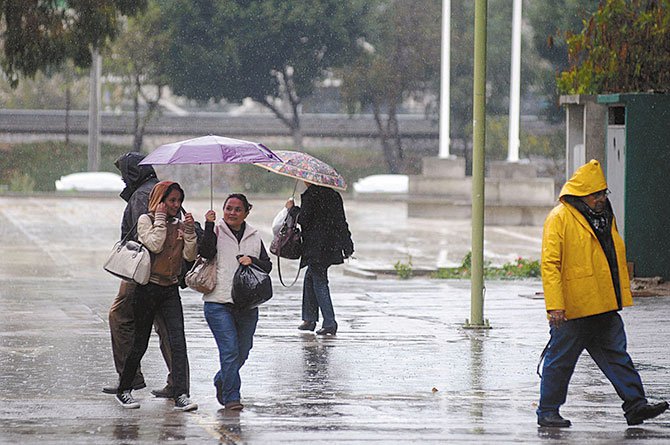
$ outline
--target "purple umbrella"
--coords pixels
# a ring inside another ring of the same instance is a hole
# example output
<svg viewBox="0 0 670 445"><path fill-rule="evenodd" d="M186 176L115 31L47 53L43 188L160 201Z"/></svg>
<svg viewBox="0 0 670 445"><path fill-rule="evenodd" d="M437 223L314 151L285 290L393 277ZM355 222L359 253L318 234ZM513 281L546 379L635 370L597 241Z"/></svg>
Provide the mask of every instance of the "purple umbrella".
<svg viewBox="0 0 670 445"><path fill-rule="evenodd" d="M242 140L213 135L209 135L168 144L161 145L141 161L140 165L197 164L210 164L210 208L213 204L212 164L245 164L275 162L282 162L279 157L263 144Z"/></svg>

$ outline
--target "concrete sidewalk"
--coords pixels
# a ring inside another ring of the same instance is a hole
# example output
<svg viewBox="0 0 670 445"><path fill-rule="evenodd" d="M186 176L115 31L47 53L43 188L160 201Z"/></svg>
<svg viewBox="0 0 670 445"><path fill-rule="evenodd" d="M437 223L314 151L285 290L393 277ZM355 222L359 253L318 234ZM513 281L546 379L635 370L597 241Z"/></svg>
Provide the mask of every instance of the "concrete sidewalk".
<svg viewBox="0 0 670 445"><path fill-rule="evenodd" d="M0 401L0 443L233 443L525 443L667 443L670 439L670 414L630 429L625 422L616 393L587 355L580 360L562 413L573 421L573 428L558 430L537 428L534 412L540 387L534 368L548 337L543 301L533 296L541 287L539 281L487 282L485 314L494 329L483 331L464 330L461 325L470 315L470 281L415 279L404 281L381 276L376 281L344 275L344 266L331 269L331 288L340 329L336 338L322 338L295 330L300 318L300 283L287 290L275 280L275 297L262 308L253 350L242 372L244 411L228 413L217 404L211 379L218 366L217 349L202 314L201 296L189 290L182 292L191 370L192 398L201 406L193 413L173 412L171 402L153 398L148 390L164 386L165 371L155 335L142 365L149 388L133 392L142 406L140 410L124 410L100 388L115 381L106 315L119 283L100 268L116 238L123 204L119 199L100 200L0 197ZM457 263L469 249L469 222L407 219L399 203L361 203L347 201L347 210L356 246L356 268L388 267L410 253L414 267L435 267L440 261ZM664 297L638 299L635 307L623 311L629 337L629 351L639 369L651 400L670 398L667 380L670 364L666 344L670 306ZM487 228L487 258L504 262L519 256L536 259L539 253L538 228ZM269 223L282 200L255 200L251 223L261 227L269 244ZM208 203L198 201L186 203L200 221ZM293 265L285 264L287 276Z"/></svg>

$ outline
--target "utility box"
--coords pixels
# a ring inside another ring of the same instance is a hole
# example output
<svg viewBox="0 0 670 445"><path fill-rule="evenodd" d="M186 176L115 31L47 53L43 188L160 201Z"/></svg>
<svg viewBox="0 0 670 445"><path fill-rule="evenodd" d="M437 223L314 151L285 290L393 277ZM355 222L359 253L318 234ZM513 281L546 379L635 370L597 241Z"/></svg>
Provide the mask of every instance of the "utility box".
<svg viewBox="0 0 670 445"><path fill-rule="evenodd" d="M670 171L670 95L647 93L624 93L597 96L597 102L607 107L606 141L604 164L611 201L619 230L624 238L627 249L627 259L634 264L635 276L644 277L660 276L666 280L670 279Z"/></svg>
<svg viewBox="0 0 670 445"><path fill-rule="evenodd" d="M579 167L593 158L603 163L605 158L605 141L607 110L607 106L599 104L595 95L562 95L558 102L564 107L566 115L566 180L570 178Z"/></svg>

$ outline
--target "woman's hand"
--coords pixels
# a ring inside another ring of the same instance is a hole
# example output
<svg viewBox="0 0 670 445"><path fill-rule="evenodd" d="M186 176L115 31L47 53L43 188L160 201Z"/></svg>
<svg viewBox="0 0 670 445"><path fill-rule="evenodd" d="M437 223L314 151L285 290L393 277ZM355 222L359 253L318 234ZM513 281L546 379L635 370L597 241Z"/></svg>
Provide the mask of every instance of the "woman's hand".
<svg viewBox="0 0 670 445"><path fill-rule="evenodd" d="M294 199L292 198L290 198L286 201L285 206L287 209L291 209L294 205Z"/></svg>
<svg viewBox="0 0 670 445"><path fill-rule="evenodd" d="M205 215L205 218L206 222L215 222L216 218L216 212L213 210L208 210Z"/></svg>
<svg viewBox="0 0 670 445"><path fill-rule="evenodd" d="M245 266L248 266L252 264L252 259L248 256L241 256L239 259L239 263Z"/></svg>
<svg viewBox="0 0 670 445"><path fill-rule="evenodd" d="M167 214L167 206L164 202L160 202L157 206L156 209L156 213L162 213Z"/></svg>
<svg viewBox="0 0 670 445"><path fill-rule="evenodd" d="M184 216L184 224L191 227L194 226L194 219L191 213L185 213Z"/></svg>

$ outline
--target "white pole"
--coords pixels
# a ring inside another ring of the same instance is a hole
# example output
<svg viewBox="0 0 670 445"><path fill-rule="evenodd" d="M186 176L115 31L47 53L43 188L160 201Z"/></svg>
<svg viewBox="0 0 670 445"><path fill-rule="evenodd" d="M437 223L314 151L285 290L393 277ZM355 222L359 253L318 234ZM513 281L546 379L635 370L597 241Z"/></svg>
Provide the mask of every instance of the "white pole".
<svg viewBox="0 0 670 445"><path fill-rule="evenodd" d="M439 158L450 158L450 22L451 0L442 0L442 7L441 49L441 69L440 92L440 112L439 135Z"/></svg>
<svg viewBox="0 0 670 445"><path fill-rule="evenodd" d="M522 0L514 0L513 7L513 27L512 38L511 61L510 103L509 112L509 126L508 153L507 162L519 162L519 147L520 143L519 138L520 106L520 77L521 31L522 9Z"/></svg>
<svg viewBox="0 0 670 445"><path fill-rule="evenodd" d="M99 171L100 165L100 105L101 87L100 83L101 73L101 57L98 49L92 50L92 62L90 74L89 107L89 116L88 129L89 133L88 156L88 171Z"/></svg>

